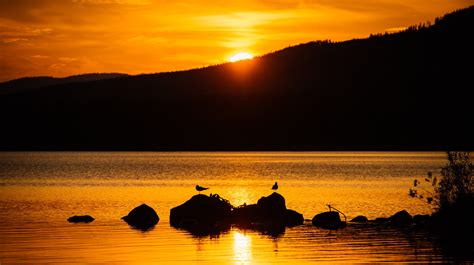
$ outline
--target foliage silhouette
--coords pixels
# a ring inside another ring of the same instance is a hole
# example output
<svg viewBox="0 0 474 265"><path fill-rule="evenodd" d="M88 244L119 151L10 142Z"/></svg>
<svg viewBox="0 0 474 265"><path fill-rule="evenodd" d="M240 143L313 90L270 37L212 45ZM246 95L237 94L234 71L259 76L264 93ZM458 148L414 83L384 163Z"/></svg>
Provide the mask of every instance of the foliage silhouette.
<svg viewBox="0 0 474 265"><path fill-rule="evenodd" d="M429 183L430 188L425 188L420 180L414 179L413 186L409 191L409 196L420 199L426 199L427 203L435 203L439 211L446 209L461 201L465 201L474 197L474 182L473 178L474 172L474 168L470 158L470 152L456 152L452 151L447 153L448 163L440 169L440 173L441 175L439 179L430 171L424 181L425 183Z"/></svg>

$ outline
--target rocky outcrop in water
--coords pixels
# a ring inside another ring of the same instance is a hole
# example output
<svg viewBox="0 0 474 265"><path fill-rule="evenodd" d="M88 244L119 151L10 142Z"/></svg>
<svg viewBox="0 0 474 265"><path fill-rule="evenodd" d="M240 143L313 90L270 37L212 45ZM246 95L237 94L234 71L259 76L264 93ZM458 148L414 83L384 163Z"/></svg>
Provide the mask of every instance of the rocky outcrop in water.
<svg viewBox="0 0 474 265"><path fill-rule="evenodd" d="M360 216L357 216L351 220L349 221L352 222L359 223L363 223L368 222L368 218L362 215L358 215Z"/></svg>
<svg viewBox="0 0 474 265"><path fill-rule="evenodd" d="M413 222L413 218L412 217L406 210L402 210L389 217L388 220L391 225L405 225L410 224Z"/></svg>
<svg viewBox="0 0 474 265"><path fill-rule="evenodd" d="M280 235L285 232L285 228L302 224L304 220L303 215L295 211L286 208L285 200L283 196L277 193L274 193L258 200L257 204L243 205L235 208L226 200L215 194L211 196L201 195L196 195L181 205L170 210L170 223L173 227L185 229L198 236L210 234L216 234L229 229L231 225L246 229L254 229L270 235Z"/></svg>
<svg viewBox="0 0 474 265"><path fill-rule="evenodd" d="M173 227L186 229L196 234L212 234L230 228L231 220L232 205L226 200L217 195L209 196L200 194L194 196L189 200L182 204L170 210L170 223Z"/></svg>
<svg viewBox="0 0 474 265"><path fill-rule="evenodd" d="M291 227L292 227L303 224L304 220L304 218L302 214L297 212L293 210L287 209L286 214L286 226Z"/></svg>
<svg viewBox="0 0 474 265"><path fill-rule="evenodd" d="M312 224L317 227L330 230L335 230L343 228L346 226L346 223L342 221L341 220L339 213L335 211L330 211L326 212L320 213L314 216L312 220Z"/></svg>
<svg viewBox="0 0 474 265"><path fill-rule="evenodd" d="M95 220L92 216L88 215L83 215L85 216L73 216L68 218L67 221L73 223L89 223Z"/></svg>
<svg viewBox="0 0 474 265"><path fill-rule="evenodd" d="M287 209L284 197L275 192L268 196L260 198L256 204L246 205L233 209L233 222L238 225L250 227L254 226L255 227L265 225L289 227L303 224L304 220L303 215L293 210Z"/></svg>
<svg viewBox="0 0 474 265"><path fill-rule="evenodd" d="M127 216L121 218L131 226L140 230L147 231L154 227L159 221L159 217L153 208L145 204L143 204L133 209Z"/></svg>

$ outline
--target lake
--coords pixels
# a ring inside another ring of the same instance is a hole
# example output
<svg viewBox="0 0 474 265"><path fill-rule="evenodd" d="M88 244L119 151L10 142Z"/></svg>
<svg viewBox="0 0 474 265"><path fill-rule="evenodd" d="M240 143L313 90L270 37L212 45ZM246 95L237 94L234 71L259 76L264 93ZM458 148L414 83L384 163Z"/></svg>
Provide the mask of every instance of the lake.
<svg viewBox="0 0 474 265"><path fill-rule="evenodd" d="M169 209L181 204L197 193L194 188L196 184L211 188L203 194L216 193L236 206L246 203L255 203L260 197L270 195L273 182L278 181L280 194L285 197L287 207L303 214L309 220L316 214L327 210L326 204L331 204L346 214L348 219L362 214L371 219L386 217L404 209L413 215L429 213L433 210L424 202L408 197L408 190L415 177L423 178L429 170L436 173L445 162L445 153L397 152L2 152L0 159L0 264L21 263L82 263L107 264L111 263L236 264L261 264L375 262L449 262L457 259L442 251L436 239L424 232L359 225L350 225L342 230L330 232L314 227L307 221L304 225L286 229L281 236L266 235L259 232L234 228L217 236L197 237L185 231L169 227ZM154 229L144 232L133 229L120 219L132 209L144 202L155 209L161 220ZM88 224L70 224L65 220L71 215L91 214L97 220Z"/></svg>

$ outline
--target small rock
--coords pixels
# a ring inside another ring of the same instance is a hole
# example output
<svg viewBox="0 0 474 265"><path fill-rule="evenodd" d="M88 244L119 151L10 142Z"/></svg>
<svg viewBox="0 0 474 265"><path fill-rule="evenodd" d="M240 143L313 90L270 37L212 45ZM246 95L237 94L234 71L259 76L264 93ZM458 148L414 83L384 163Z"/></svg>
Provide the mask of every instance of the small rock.
<svg viewBox="0 0 474 265"><path fill-rule="evenodd" d="M427 214L423 215L418 214L413 217L413 222L415 222L417 224L422 224L427 223L430 219L431 218L430 215Z"/></svg>
<svg viewBox="0 0 474 265"><path fill-rule="evenodd" d="M304 223L304 219L303 215L293 210L287 209L286 212L286 226L291 227L303 224Z"/></svg>
<svg viewBox="0 0 474 265"><path fill-rule="evenodd" d="M73 223L89 223L95 220L92 216L88 215L83 215L85 216L73 216L68 218L67 221Z"/></svg>
<svg viewBox="0 0 474 265"><path fill-rule="evenodd" d="M159 217L153 208L145 204L143 204L135 208L126 216L122 217L122 219L130 225L134 227L144 231L148 230L153 227L158 223L159 219Z"/></svg>
<svg viewBox="0 0 474 265"><path fill-rule="evenodd" d="M402 210L393 215L394 216L389 217L389 222L392 224L398 225L402 225L409 224L413 222L413 218L412 217L407 211L403 210Z"/></svg>
<svg viewBox="0 0 474 265"><path fill-rule="evenodd" d="M352 222L363 223L368 221L367 217L360 215L356 217L349 221Z"/></svg>

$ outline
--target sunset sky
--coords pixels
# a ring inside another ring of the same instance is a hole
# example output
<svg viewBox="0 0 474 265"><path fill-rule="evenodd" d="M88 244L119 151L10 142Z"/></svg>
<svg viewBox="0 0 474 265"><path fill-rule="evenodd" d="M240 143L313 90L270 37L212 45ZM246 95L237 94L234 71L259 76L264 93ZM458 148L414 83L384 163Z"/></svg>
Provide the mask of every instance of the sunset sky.
<svg viewBox="0 0 474 265"><path fill-rule="evenodd" d="M64 76L89 72L119 72L133 74L158 72L192 68L225 62L234 54L244 52L260 55L289 46L314 40L327 39L338 41L366 37L370 34L398 30L408 26L429 20L448 12L474 4L474 0L324 0L305 1L271 0L245 0L241 1L195 0L172 1L154 0L0 0L0 81L26 76L48 75L53 76Z"/></svg>

